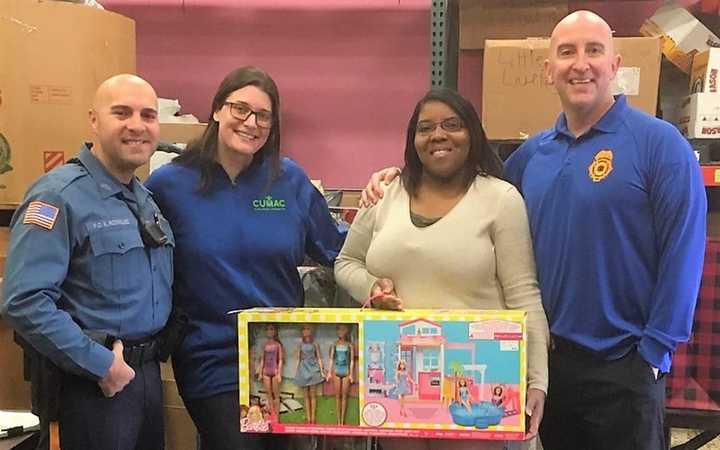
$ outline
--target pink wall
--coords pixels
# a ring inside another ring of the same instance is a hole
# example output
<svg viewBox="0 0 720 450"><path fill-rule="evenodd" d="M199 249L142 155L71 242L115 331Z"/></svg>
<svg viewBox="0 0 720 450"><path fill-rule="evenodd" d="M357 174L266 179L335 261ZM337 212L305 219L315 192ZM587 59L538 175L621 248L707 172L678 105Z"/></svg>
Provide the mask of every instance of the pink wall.
<svg viewBox="0 0 720 450"><path fill-rule="evenodd" d="M194 113L202 122L208 119L210 99L223 76L237 66L251 64L261 66L274 77L281 91L283 151L301 164L312 178L319 178L329 187L361 187L373 170L390 165L401 165L405 130L415 102L429 88L429 0L103 0L104 7L136 19L137 30L138 72L155 86L161 96L180 99L184 112ZM636 35L641 23L661 4L662 0L617 1L569 1L569 10L590 9L603 15L620 36ZM463 51L459 63L459 90L481 108L482 51ZM696 4L699 0L679 0L685 6Z"/></svg>
<svg viewBox="0 0 720 450"><path fill-rule="evenodd" d="M135 19L138 45L138 72L155 86L160 96L180 99L184 112L194 113L202 121L208 120L210 100L223 76L235 67L250 64L261 66L275 78L281 92L282 112L282 150L301 164L312 178L321 178L327 187L358 187L364 184L372 171L379 167L401 164L407 121L417 100L429 86L429 9L424 1L375 0L341 1L259 1L104 0L105 7ZM311 6L293 7L304 3Z"/></svg>

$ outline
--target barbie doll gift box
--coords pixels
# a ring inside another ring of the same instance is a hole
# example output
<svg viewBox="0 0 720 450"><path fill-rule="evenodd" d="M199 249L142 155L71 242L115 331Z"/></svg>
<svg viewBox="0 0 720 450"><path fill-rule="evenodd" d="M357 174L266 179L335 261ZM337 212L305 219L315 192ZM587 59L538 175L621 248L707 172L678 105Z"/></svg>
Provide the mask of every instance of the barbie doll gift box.
<svg viewBox="0 0 720 450"><path fill-rule="evenodd" d="M526 358L525 313L517 311L451 310L425 310L387 311L354 309L256 308L238 313L239 358L240 426L242 431L282 433L430 438L519 440L524 438L525 424Z"/></svg>

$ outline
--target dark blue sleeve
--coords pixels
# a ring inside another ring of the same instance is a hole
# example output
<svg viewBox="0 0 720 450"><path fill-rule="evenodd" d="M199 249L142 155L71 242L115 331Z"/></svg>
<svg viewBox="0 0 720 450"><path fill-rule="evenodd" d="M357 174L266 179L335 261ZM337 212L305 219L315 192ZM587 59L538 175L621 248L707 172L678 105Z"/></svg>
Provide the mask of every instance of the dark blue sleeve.
<svg viewBox="0 0 720 450"><path fill-rule="evenodd" d="M503 171L503 178L515 186L518 191L522 194L522 182L525 169L532 153L531 148L534 148L534 140L532 137L531 140L525 142L511 154L509 158L505 161Z"/></svg>
<svg viewBox="0 0 720 450"><path fill-rule="evenodd" d="M157 197L162 196L163 176L164 170L158 169L152 172L143 185L153 194L153 198L157 201Z"/></svg>
<svg viewBox="0 0 720 450"><path fill-rule="evenodd" d="M332 267L343 245L347 231L340 231L336 223L330 213L325 199L321 193L307 180L305 188L307 191L308 205L307 230L305 246L306 252L312 259L323 265Z"/></svg>
<svg viewBox="0 0 720 450"><path fill-rule="evenodd" d="M686 341L690 335L702 271L706 236L707 197L699 166L688 142L674 129L665 129L661 135L655 137L654 146L650 147L651 161L649 169L649 194L653 212L659 255L657 279L653 295L653 304L648 322L639 345L639 351L646 361L662 370L668 370L662 364L666 356L675 350L677 344Z"/></svg>
<svg viewBox="0 0 720 450"><path fill-rule="evenodd" d="M168 172L172 169L167 165L157 169L151 173L147 180L144 182L144 186L150 191L153 198L164 216L169 219L169 212L167 206L167 191L166 193L167 186Z"/></svg>
<svg viewBox="0 0 720 450"><path fill-rule="evenodd" d="M68 272L73 248L73 232L67 204L61 196L51 190L37 190L28 195L16 212L11 225L11 235L3 291L2 315L22 337L29 341L32 346L63 369L90 378L99 379L105 375L113 360L112 352L88 338L68 313L56 306L62 295L62 285ZM25 222L28 208L35 201L58 209L54 220L43 222L45 226Z"/></svg>

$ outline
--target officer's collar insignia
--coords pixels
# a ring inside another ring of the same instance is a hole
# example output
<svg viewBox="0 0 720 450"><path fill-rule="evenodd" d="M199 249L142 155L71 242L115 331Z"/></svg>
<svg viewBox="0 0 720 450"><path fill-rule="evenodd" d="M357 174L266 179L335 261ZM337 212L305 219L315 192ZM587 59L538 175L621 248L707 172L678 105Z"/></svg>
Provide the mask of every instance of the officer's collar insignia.
<svg viewBox="0 0 720 450"><path fill-rule="evenodd" d="M52 230L59 215L59 209L56 207L48 203L40 201L31 201L27 208L23 220L23 224L28 224L35 225L48 230Z"/></svg>

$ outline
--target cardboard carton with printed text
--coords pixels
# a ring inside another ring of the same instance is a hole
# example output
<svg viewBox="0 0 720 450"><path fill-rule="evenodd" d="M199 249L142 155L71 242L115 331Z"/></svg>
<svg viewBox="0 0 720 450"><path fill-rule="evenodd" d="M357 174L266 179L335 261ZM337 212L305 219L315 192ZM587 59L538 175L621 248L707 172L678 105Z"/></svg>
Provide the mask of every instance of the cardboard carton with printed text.
<svg viewBox="0 0 720 450"><path fill-rule="evenodd" d="M91 137L88 121L88 113L96 89L105 78L121 73L134 73L136 66L135 24L133 20L111 12L72 3L16 0L2 0L0 6L0 51L2 58L0 64L0 205L12 207L17 205L32 182L45 173L62 164L74 156L83 142Z"/></svg>

